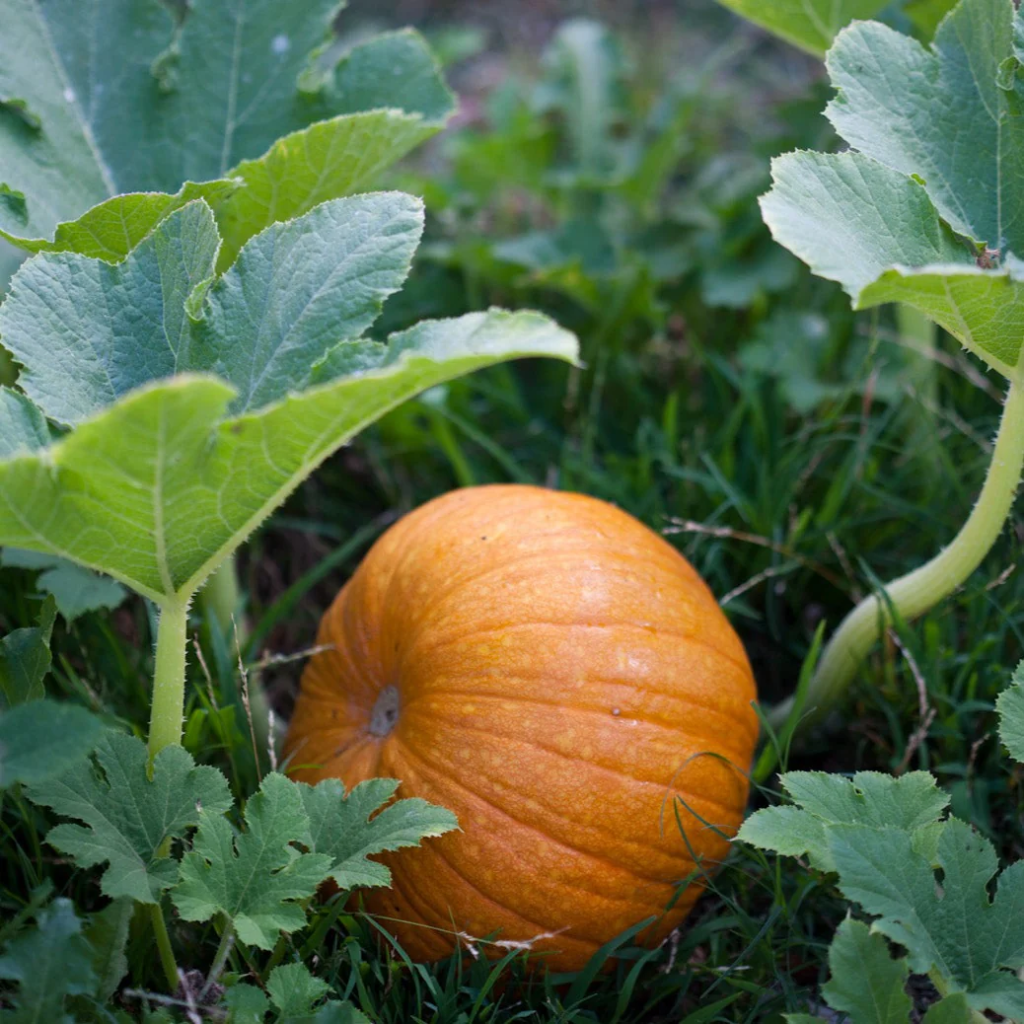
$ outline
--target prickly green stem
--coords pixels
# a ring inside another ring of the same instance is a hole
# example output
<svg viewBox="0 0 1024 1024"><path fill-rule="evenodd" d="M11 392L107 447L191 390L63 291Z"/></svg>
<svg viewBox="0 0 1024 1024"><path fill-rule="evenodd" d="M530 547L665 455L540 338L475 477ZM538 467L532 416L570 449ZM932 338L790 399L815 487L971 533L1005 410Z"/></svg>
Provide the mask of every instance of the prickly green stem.
<svg viewBox="0 0 1024 1024"><path fill-rule="evenodd" d="M1024 467L1024 385L1011 383L987 476L975 508L954 541L931 561L885 587L886 603L876 593L863 600L844 620L828 644L807 693L803 726L820 721L835 705L854 678L863 659L891 622L888 602L907 620L923 614L959 587L981 563L999 537L1011 509ZM791 698L774 709L771 717L774 725L785 722L792 708Z"/></svg>
<svg viewBox="0 0 1024 1024"><path fill-rule="evenodd" d="M149 740L150 761L167 746L181 743L184 706L188 610L189 600L175 599L161 605L158 629Z"/></svg>

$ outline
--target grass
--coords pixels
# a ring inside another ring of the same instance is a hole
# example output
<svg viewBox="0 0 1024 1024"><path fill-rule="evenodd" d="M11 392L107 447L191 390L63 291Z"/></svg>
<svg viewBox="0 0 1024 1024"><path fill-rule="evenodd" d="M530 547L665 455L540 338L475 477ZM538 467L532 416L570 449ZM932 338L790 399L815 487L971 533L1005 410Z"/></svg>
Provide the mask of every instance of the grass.
<svg viewBox="0 0 1024 1024"><path fill-rule="evenodd" d="M670 537L719 595L749 651L766 705L791 692L820 622L835 624L863 589L921 563L952 537L981 487L986 445L996 425L998 390L945 338L927 369L913 362L888 315L853 317L842 294L801 272L779 293L761 288L739 308L708 308L701 260L649 294L622 275L614 300L592 308L540 277L493 268L470 229L490 216L509 235L523 226L521 214L502 220L515 196L466 197L449 142L423 158L441 195L428 242L449 254L418 265L419 305L388 310L389 328L411 317L495 302L546 307L581 334L586 362L583 371L532 363L494 369L408 404L327 463L248 545L240 560L251 640L245 657L259 672L279 719L287 719L300 671L321 614L375 537L397 515L453 487L508 479L580 490L613 501ZM770 1021L811 1006L827 970L823 953L846 909L834 890L812 875L751 851L736 850L681 933L657 952L622 945L618 957L574 977L545 976L514 953L498 964L464 955L433 966L415 965L357 905L325 904L313 927L280 952L284 961L316 953L319 974L376 1021L445 1023ZM952 794L954 812L989 835L1006 856L1024 854L1022 776L1008 773L993 730L993 701L1024 646L1024 576L1014 571L1024 526L1019 512L981 571L960 592L876 651L842 710L843 731L795 748L788 766L835 771L929 769ZM667 204L695 203L702 172L725 152L765 154L819 137L822 125L806 114L814 88L806 63L756 41L714 78L694 119ZM56 628L50 689L140 733L146 720L153 637L151 609L135 598L112 613L93 613ZM226 771L237 794L252 793L265 754L253 751L241 700L242 678L228 638L196 615L186 746ZM0 920L11 920L45 881L86 909L101 903L94 876L73 871L39 840L48 825L45 815L9 791L0 796ZM716 241L741 255L758 243L755 188L727 203L721 195L705 201L719 219L685 235L697 257ZM0 632L32 624L40 602L32 573L4 569L0 601ZM209 930L180 926L176 946L206 964L217 940ZM142 935L130 944L133 987L159 984ZM786 329L809 314L826 326L813 346ZM561 214L549 195L533 213L542 222ZM749 369L755 347L769 352L769 373ZM711 33L735 27L700 8ZM634 102L651 104L654 87L640 80ZM771 779L752 796L756 805L772 799ZM243 953L236 950L230 969L247 971ZM928 385L909 388L907 367ZM764 126L765 104L779 116ZM823 397L805 404L811 384ZM758 95L756 109L736 99Z"/></svg>

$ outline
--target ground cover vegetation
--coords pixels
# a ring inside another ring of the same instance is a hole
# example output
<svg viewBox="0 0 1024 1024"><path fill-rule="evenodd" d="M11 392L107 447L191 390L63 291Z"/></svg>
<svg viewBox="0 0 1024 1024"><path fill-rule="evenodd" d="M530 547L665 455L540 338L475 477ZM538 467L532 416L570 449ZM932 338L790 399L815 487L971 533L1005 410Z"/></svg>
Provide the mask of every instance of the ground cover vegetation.
<svg viewBox="0 0 1024 1024"><path fill-rule="evenodd" d="M55 0L7 0L0 44L0 226L5 294L0 323L0 1015L12 1021L650 1022L1024 1019L1021 857L1024 850L1022 626L1019 398L1024 25L1011 0L791 3L540 4L528 18L459 4L221 4L107 0L84 15ZM400 514L456 487L493 482L532 483L604 497L667 536L706 579L747 648L759 687L764 741L751 773L753 813L686 924L655 950L624 933L574 975L531 969L531 951L471 945L439 964L416 964L357 894L390 879L372 855L431 841L457 825L447 808L394 798L393 783L300 785L283 775L274 755L322 614L376 537Z"/></svg>

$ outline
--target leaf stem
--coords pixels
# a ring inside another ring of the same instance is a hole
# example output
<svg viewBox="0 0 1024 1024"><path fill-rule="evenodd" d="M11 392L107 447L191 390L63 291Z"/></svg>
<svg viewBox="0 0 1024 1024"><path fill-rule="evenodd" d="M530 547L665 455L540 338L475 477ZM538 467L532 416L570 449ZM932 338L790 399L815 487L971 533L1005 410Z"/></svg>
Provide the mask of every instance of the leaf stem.
<svg viewBox="0 0 1024 1024"><path fill-rule="evenodd" d="M161 904L157 903L150 907L152 924L161 963L171 995L177 990L179 983L178 969L174 955Z"/></svg>
<svg viewBox="0 0 1024 1024"><path fill-rule="evenodd" d="M230 919L225 916L223 929L217 950L208 975L207 987L204 991L217 982L225 967L233 945L235 935L233 925Z"/></svg>
<svg viewBox="0 0 1024 1024"><path fill-rule="evenodd" d="M188 609L189 600L167 600L161 607L158 627L149 742L149 753L151 762L161 750L170 745L181 745L184 704Z"/></svg>
<svg viewBox="0 0 1024 1024"><path fill-rule="evenodd" d="M862 661L892 621L889 603L905 620L920 616L958 588L978 567L1000 535L1013 504L1024 466L1024 386L1011 382L986 479L973 511L953 542L929 562L885 587L885 599L873 593L848 614L827 646L807 693L802 727L819 721L829 712L853 680ZM792 697L773 709L771 720L774 726L786 721L793 706Z"/></svg>

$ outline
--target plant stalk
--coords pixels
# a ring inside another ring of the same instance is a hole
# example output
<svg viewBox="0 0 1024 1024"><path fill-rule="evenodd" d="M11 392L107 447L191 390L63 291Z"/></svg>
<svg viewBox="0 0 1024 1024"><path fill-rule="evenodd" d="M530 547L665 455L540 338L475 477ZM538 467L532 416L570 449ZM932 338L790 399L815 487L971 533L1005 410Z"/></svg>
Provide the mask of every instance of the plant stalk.
<svg viewBox="0 0 1024 1024"><path fill-rule="evenodd" d="M189 600L173 600L161 606L158 626L149 743L150 762L165 746L181 744L184 710L185 680L188 609Z"/></svg>
<svg viewBox="0 0 1024 1024"><path fill-rule="evenodd" d="M163 970L168 986L168 991L173 995L177 989L179 984L178 969L174 955L161 904L157 903L150 907L152 925Z"/></svg>
<svg viewBox="0 0 1024 1024"><path fill-rule="evenodd" d="M952 593L975 571L997 540L1011 510L1024 467L1024 386L1011 382L985 482L972 513L952 543L929 562L885 587L884 595L872 594L849 613L829 642L807 692L802 727L819 722L829 712L853 680L863 659L892 622L889 603L903 619L915 619ZM771 711L770 721L777 727L786 721L794 704L791 697Z"/></svg>

